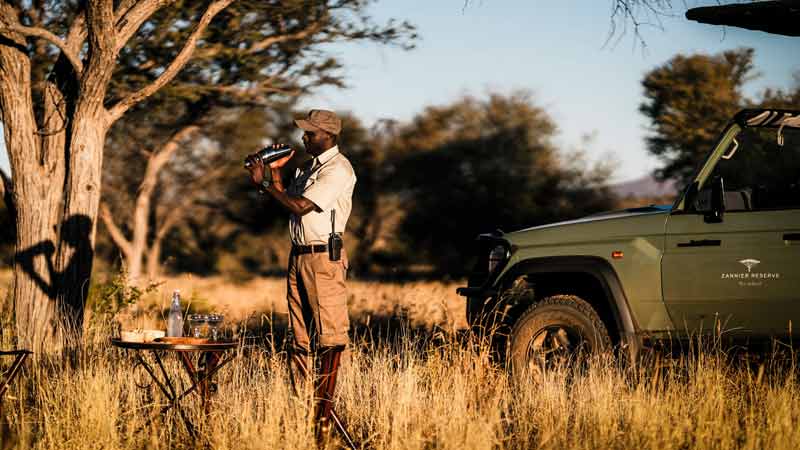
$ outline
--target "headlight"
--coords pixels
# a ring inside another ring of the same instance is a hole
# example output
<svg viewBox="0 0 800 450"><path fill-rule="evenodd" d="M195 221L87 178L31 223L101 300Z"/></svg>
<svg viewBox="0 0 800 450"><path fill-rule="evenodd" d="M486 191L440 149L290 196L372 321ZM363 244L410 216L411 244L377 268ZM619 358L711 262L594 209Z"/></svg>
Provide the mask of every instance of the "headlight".
<svg viewBox="0 0 800 450"><path fill-rule="evenodd" d="M506 260L508 256L508 251L503 245L499 245L494 247L489 254L488 263L488 269L489 273L493 273L496 268Z"/></svg>

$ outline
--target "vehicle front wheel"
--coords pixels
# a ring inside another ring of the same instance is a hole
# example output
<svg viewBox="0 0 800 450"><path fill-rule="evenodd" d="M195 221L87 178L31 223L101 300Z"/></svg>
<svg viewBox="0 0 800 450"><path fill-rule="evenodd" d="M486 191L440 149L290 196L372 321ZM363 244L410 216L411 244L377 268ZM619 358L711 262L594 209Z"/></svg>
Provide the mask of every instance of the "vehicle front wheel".
<svg viewBox="0 0 800 450"><path fill-rule="evenodd" d="M515 375L526 373L536 376L553 367L574 363L577 358L582 358L603 353L611 348L611 341L606 327L596 312L589 303L575 295L557 295L542 299L529 307L515 323L511 336L508 355L512 370Z"/></svg>

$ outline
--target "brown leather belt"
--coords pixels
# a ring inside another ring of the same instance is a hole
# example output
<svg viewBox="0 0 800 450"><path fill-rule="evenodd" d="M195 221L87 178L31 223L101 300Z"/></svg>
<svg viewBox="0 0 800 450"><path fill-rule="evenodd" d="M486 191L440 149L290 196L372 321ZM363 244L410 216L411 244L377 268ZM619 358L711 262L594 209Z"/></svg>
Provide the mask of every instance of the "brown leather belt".
<svg viewBox="0 0 800 450"><path fill-rule="evenodd" d="M327 245L323 244L317 245L292 245L292 253L297 255L315 253L327 253Z"/></svg>

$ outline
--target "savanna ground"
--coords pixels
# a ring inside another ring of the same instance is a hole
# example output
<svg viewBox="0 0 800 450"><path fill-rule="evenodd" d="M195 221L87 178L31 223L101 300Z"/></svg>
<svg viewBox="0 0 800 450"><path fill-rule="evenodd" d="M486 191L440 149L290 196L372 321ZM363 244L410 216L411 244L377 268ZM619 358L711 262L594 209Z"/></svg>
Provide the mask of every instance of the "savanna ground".
<svg viewBox="0 0 800 450"><path fill-rule="evenodd" d="M798 374L789 350L745 364L711 345L706 350L673 357L648 355L638 366L606 359L593 361L586 370L555 369L538 382L515 383L500 366L490 361L488 346L465 332L463 301L454 294L455 282L386 283L353 281L349 285L354 338L339 381L337 408L360 447L380 449L512 449L800 449L800 396ZM148 421L164 400L154 385L145 390L136 386L146 374L135 371L127 354L108 345L109 321L93 316L75 359L52 354L29 364L3 400L1 448L82 449L161 449L207 447L222 449L315 448L309 399L292 396L286 374L282 344L285 328L284 281L278 278L260 279L236 286L217 279L174 277L143 297L134 309L118 316L126 328L157 326L172 289L180 288L194 310L223 312L233 334L242 338L234 361L219 373L219 387L209 417L202 419L199 404L190 397L185 406L200 426L200 443L193 443L176 414ZM0 273L3 287L8 283L9 273ZM4 346L8 344L8 330L3 331ZM176 371L178 361L168 362Z"/></svg>

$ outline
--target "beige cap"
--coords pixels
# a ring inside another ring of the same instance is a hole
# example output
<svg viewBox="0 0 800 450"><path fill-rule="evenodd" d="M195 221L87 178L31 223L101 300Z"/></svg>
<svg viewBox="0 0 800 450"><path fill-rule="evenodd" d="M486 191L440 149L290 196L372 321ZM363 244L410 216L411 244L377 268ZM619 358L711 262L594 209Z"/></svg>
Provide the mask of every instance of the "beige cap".
<svg viewBox="0 0 800 450"><path fill-rule="evenodd" d="M338 136L341 131L341 121L333 111L314 109L309 112L307 119L298 119L294 120L294 123L298 128L309 131L313 131L322 130Z"/></svg>

